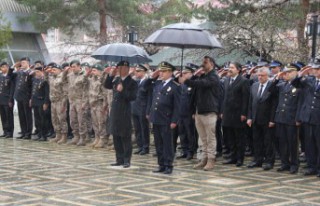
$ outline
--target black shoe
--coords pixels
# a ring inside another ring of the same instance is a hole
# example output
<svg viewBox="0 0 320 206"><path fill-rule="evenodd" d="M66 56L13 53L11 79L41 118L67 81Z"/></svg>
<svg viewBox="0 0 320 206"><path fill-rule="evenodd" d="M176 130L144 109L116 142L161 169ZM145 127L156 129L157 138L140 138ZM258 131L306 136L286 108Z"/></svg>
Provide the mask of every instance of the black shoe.
<svg viewBox="0 0 320 206"><path fill-rule="evenodd" d="M310 168L308 169L307 169L302 173L306 176L312 175L316 175L319 173L315 170Z"/></svg>
<svg viewBox="0 0 320 206"><path fill-rule="evenodd" d="M123 168L129 168L130 167L130 163L124 163L123 166Z"/></svg>
<svg viewBox="0 0 320 206"><path fill-rule="evenodd" d="M173 170L173 168L171 167L166 167L165 172L164 170L163 174L172 174Z"/></svg>
<svg viewBox="0 0 320 206"><path fill-rule="evenodd" d="M123 164L124 163L120 163L116 162L117 163L112 163L111 166L122 166Z"/></svg>
<svg viewBox="0 0 320 206"><path fill-rule="evenodd" d="M39 141L47 141L47 137L42 136L42 137L37 140Z"/></svg>
<svg viewBox="0 0 320 206"><path fill-rule="evenodd" d="M1 135L0 134L1 139L3 137L6 137L6 133L5 133Z"/></svg>
<svg viewBox="0 0 320 206"><path fill-rule="evenodd" d="M290 167L288 166L282 166L276 170L279 172L288 171L290 170Z"/></svg>
<svg viewBox="0 0 320 206"><path fill-rule="evenodd" d="M143 150L138 154L140 155L144 155L149 154L149 151L145 150Z"/></svg>
<svg viewBox="0 0 320 206"><path fill-rule="evenodd" d="M263 164L259 163L252 161L254 162L250 162L247 166L248 168L261 167L262 165Z"/></svg>
<svg viewBox="0 0 320 206"><path fill-rule="evenodd" d="M32 140L37 141L41 139L43 137L41 135L37 135L34 139L33 137Z"/></svg>
<svg viewBox="0 0 320 206"><path fill-rule="evenodd" d="M140 154L142 151L142 149L138 149L138 150L133 153L135 154Z"/></svg>
<svg viewBox="0 0 320 206"><path fill-rule="evenodd" d="M298 167L294 167L296 166L290 168L290 174L296 174L298 171Z"/></svg>
<svg viewBox="0 0 320 206"><path fill-rule="evenodd" d="M31 139L31 135L26 135L22 138L25 140L30 140Z"/></svg>
<svg viewBox="0 0 320 206"><path fill-rule="evenodd" d="M182 154L178 156L177 155L176 159L182 159L187 158L187 154Z"/></svg>
<svg viewBox="0 0 320 206"><path fill-rule="evenodd" d="M215 156L217 158L222 157L222 153L221 152L217 152Z"/></svg>
<svg viewBox="0 0 320 206"><path fill-rule="evenodd" d="M317 175L317 177L319 177L320 179L320 171Z"/></svg>
<svg viewBox="0 0 320 206"><path fill-rule="evenodd" d="M20 132L17 133L19 134L23 134L21 130Z"/></svg>
<svg viewBox="0 0 320 206"><path fill-rule="evenodd" d="M238 162L235 160L229 159L225 161L221 164L235 164Z"/></svg>
<svg viewBox="0 0 320 206"><path fill-rule="evenodd" d="M37 131L35 131L31 134L34 135L38 135L39 132Z"/></svg>
<svg viewBox="0 0 320 206"><path fill-rule="evenodd" d="M11 134L6 134L8 135L4 138L13 138L13 135Z"/></svg>
<svg viewBox="0 0 320 206"><path fill-rule="evenodd" d="M225 159L229 159L232 158L232 154L230 153L227 154L223 156Z"/></svg>
<svg viewBox="0 0 320 206"><path fill-rule="evenodd" d="M49 138L54 138L56 134L53 132L48 132L45 136L45 137L51 139Z"/></svg>
<svg viewBox="0 0 320 206"><path fill-rule="evenodd" d="M273 169L273 165L271 164L265 164L262 168L264 169L262 170L266 170L265 171Z"/></svg>
<svg viewBox="0 0 320 206"><path fill-rule="evenodd" d="M167 169L164 167L159 167L158 169L151 171L154 173L161 173L165 171Z"/></svg>
<svg viewBox="0 0 320 206"><path fill-rule="evenodd" d="M25 134L21 134L21 135L16 137L16 139L23 139L25 136Z"/></svg>
<svg viewBox="0 0 320 206"><path fill-rule="evenodd" d="M237 167L241 167L243 165L243 161L237 161L236 166Z"/></svg>
<svg viewBox="0 0 320 206"><path fill-rule="evenodd" d="M186 156L186 160L192 160L194 155L192 153L188 153L187 158Z"/></svg>

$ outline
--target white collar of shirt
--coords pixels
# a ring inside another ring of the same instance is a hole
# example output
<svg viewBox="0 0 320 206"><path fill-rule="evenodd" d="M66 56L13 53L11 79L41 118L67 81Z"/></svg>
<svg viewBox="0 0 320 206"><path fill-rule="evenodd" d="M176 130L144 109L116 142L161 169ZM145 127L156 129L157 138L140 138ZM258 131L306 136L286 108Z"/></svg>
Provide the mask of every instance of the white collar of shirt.
<svg viewBox="0 0 320 206"><path fill-rule="evenodd" d="M268 83L268 81L263 84L259 83L258 93L261 87L261 85L263 85L262 90L262 95L264 91L265 90Z"/></svg>
<svg viewBox="0 0 320 206"><path fill-rule="evenodd" d="M166 82L164 83L163 87L169 83L172 79L173 78L170 78L164 81Z"/></svg>
<svg viewBox="0 0 320 206"><path fill-rule="evenodd" d="M140 81L139 84L141 84L146 78L147 77L143 77Z"/></svg>
<svg viewBox="0 0 320 206"><path fill-rule="evenodd" d="M239 75L236 76L231 78L233 82L235 81L238 76Z"/></svg>
<svg viewBox="0 0 320 206"><path fill-rule="evenodd" d="M124 77L121 77L122 81L123 81L130 75L128 75Z"/></svg>

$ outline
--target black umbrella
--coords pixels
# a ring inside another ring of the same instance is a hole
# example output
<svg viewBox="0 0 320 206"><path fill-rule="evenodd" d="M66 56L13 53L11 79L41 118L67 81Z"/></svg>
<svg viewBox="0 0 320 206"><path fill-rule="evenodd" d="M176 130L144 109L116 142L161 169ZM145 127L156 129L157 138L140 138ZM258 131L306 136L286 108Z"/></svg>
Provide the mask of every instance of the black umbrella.
<svg viewBox="0 0 320 206"><path fill-rule="evenodd" d="M181 70L183 66L183 54L185 48L194 48L194 49L198 48L207 49L222 48L221 44L216 38L216 37L207 31L195 25L187 23L179 23L175 24L172 24L164 27L156 31L147 38L144 43L153 45L158 46L164 46L177 47L182 49L181 66Z"/></svg>
<svg viewBox="0 0 320 206"><path fill-rule="evenodd" d="M115 43L113 44L109 44L101 47L94 51L91 56L96 59L114 62L127 61L131 64L140 64L150 62L152 61L149 57L145 50L137 46L131 44L121 43Z"/></svg>

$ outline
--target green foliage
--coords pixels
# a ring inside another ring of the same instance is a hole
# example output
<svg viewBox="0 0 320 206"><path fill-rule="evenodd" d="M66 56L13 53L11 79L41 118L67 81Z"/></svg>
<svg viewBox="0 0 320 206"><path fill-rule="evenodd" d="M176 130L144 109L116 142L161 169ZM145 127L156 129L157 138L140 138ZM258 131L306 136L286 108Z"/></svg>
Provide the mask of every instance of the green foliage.
<svg viewBox="0 0 320 206"><path fill-rule="evenodd" d="M11 28L10 30L10 25L2 15L0 12L0 44L0 59L4 59L6 57L6 53L1 51L1 48L5 47L10 41L12 37Z"/></svg>

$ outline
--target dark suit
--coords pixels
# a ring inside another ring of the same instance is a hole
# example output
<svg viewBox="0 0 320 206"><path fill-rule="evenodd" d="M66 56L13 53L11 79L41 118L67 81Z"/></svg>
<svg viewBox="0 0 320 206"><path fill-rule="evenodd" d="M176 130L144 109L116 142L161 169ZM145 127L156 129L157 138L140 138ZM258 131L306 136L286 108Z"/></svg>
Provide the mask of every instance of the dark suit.
<svg viewBox="0 0 320 206"><path fill-rule="evenodd" d="M30 105L29 107L29 102L31 98L32 81L32 77L30 75L31 70L30 69L26 71L22 70L21 70L15 73L12 73L13 78L15 78L15 86L14 97L18 104L18 108L19 118L22 135L23 136L30 136L32 132L33 127L33 123L32 112Z"/></svg>
<svg viewBox="0 0 320 206"><path fill-rule="evenodd" d="M274 140L273 142L274 134L273 136L274 129L269 127L269 122L274 122L274 118L276 106L276 99L274 95L268 90L272 82L267 82L262 94L260 96L260 83L256 82L251 86L249 103L248 114L248 119L252 119L254 156L254 162L260 164L264 161L266 163L273 165L274 161Z"/></svg>
<svg viewBox="0 0 320 206"><path fill-rule="evenodd" d="M0 74L0 111L2 126L4 134L8 136L12 136L13 134L14 127L13 110L14 99L13 98L15 84L11 76L10 75L6 75ZM12 104L10 108L9 103Z"/></svg>
<svg viewBox="0 0 320 206"><path fill-rule="evenodd" d="M300 106L298 116L299 121L301 121L304 126L304 130L306 147L305 151L308 165L310 169L314 170L318 170L320 173L320 85L316 86L316 77L300 77L302 78L297 78L292 81L292 85L298 88L301 88L303 93L303 99Z"/></svg>
<svg viewBox="0 0 320 206"><path fill-rule="evenodd" d="M234 161L243 162L244 158L245 142L245 137L246 121L241 122L241 116L247 116L248 109L249 93L249 81L240 75L239 74L231 85L230 82L231 78L228 78L224 83L224 88L225 92L224 95L224 99L222 107L222 112L223 116L222 123L226 137L231 153L231 159Z"/></svg>
<svg viewBox="0 0 320 206"><path fill-rule="evenodd" d="M119 77L112 77L108 75L104 85L108 89L113 89L113 98L111 107L110 118L110 122L109 126L110 132L113 135L113 139L116 152L116 160L118 164L130 163L132 154L132 146L131 135L132 131L131 118L131 104L130 102L136 99L137 92L138 86L136 82L129 75L123 80ZM117 86L122 83L123 89L121 92L117 91Z"/></svg>
<svg viewBox="0 0 320 206"><path fill-rule="evenodd" d="M288 168L297 169L299 165L298 158L298 148L297 125L296 127L297 117L298 105L300 93L300 89L295 88L290 82L280 82L277 80L272 83L269 89L271 93L278 95L278 102L275 116L276 128L276 135L279 139L280 155L282 167Z"/></svg>
<svg viewBox="0 0 320 206"><path fill-rule="evenodd" d="M156 150L158 158L158 163L160 167L165 168L163 167L171 168L173 167L174 153L172 133L170 126L171 123L178 123L179 115L179 107L180 89L179 85L172 80L170 80L164 87L162 81L155 81L153 89L152 100L153 101L149 102L148 111L150 118L150 120L153 124L155 142Z"/></svg>
<svg viewBox="0 0 320 206"><path fill-rule="evenodd" d="M31 97L32 107L34 112L35 124L36 129L39 133L38 134L39 137L46 135L48 131L50 121L46 117L48 116L49 108L45 111L44 109L43 111L43 105L46 104L49 106L50 101L49 98L49 85L47 81L43 79L41 79L33 78L32 91Z"/></svg>
<svg viewBox="0 0 320 206"><path fill-rule="evenodd" d="M147 107L148 99L152 92L151 89L152 89L148 83L146 79L142 80L144 81L138 80L137 82L138 86L137 95L136 99L131 103L132 109L132 114L133 124L135 129L135 133L137 141L138 149L140 151L145 150L143 151L149 152L150 137L149 126L149 122L147 118L146 117L146 111Z"/></svg>

